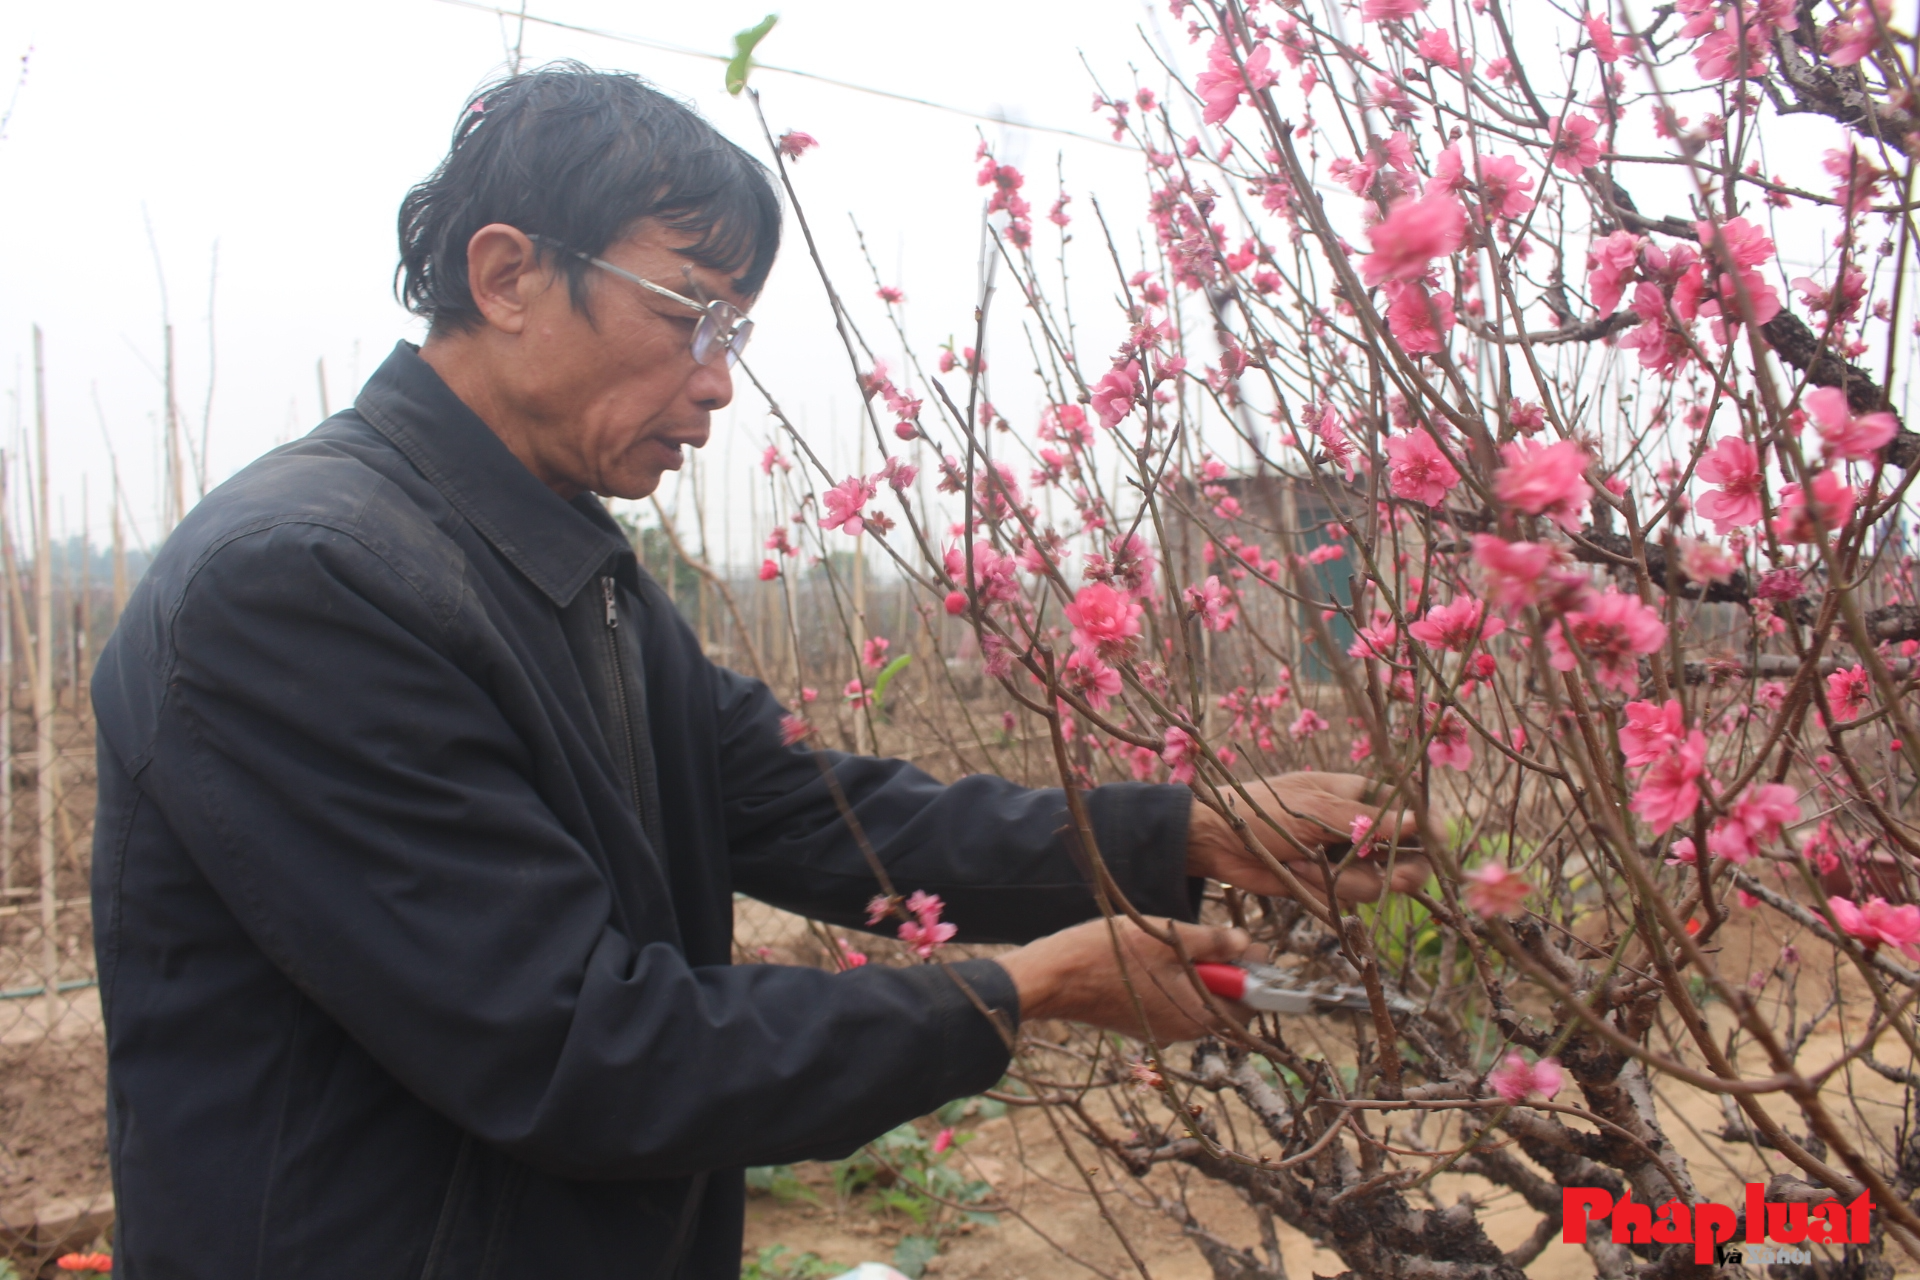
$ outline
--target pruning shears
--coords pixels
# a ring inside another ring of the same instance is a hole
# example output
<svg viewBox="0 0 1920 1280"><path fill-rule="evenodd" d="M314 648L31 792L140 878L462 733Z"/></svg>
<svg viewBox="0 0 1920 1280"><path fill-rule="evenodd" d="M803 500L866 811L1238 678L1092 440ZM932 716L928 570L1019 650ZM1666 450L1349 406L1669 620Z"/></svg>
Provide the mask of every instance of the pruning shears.
<svg viewBox="0 0 1920 1280"><path fill-rule="evenodd" d="M1366 1012L1372 1007L1364 986L1323 983L1300 984L1288 971L1269 965L1201 963L1193 967L1206 989L1223 999L1237 1002L1259 1011L1286 1014L1301 1014L1336 1011ZM1388 992L1385 1000L1392 1011L1407 1014L1418 1012L1420 1006L1396 993Z"/></svg>

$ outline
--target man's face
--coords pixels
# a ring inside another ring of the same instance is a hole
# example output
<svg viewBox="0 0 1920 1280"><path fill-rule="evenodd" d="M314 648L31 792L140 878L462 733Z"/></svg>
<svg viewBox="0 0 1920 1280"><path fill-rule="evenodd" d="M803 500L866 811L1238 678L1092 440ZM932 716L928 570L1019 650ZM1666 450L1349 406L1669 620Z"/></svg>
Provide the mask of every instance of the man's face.
<svg viewBox="0 0 1920 1280"><path fill-rule="evenodd" d="M583 491L635 500L653 493L666 471L680 468L686 447L701 447L709 438L711 413L731 402L733 382L723 353L702 365L692 357L691 340L701 314L609 272L592 268L586 278L590 318L573 307L564 275L557 270L527 280L507 384L499 389L519 427L507 441L538 476L565 497ZM683 296L703 301L722 297L744 311L753 301L734 292L727 274L694 264L673 247L684 238L648 221L599 255L607 262Z"/></svg>

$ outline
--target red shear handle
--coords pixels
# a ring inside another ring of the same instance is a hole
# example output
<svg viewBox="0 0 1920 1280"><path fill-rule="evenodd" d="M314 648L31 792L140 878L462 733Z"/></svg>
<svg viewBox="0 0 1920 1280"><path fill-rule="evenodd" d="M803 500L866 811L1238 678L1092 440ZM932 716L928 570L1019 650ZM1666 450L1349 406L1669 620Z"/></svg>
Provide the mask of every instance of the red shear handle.
<svg viewBox="0 0 1920 1280"><path fill-rule="evenodd" d="M1196 972L1204 986L1215 995L1227 1000L1238 1001L1243 998L1248 980L1247 971L1236 964L1201 963L1194 966Z"/></svg>

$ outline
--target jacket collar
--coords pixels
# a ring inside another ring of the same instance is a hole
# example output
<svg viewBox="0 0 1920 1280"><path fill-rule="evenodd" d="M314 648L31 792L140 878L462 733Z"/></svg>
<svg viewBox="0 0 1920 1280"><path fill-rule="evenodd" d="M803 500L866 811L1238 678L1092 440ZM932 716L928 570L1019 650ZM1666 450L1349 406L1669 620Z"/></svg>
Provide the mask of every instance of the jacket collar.
<svg viewBox="0 0 1920 1280"><path fill-rule="evenodd" d="M411 344L403 341L366 383L355 403L357 411L399 449L495 549L559 607L565 607L611 556L631 558L631 549L600 501L589 493L568 502L551 491L511 453L498 436L454 393Z"/></svg>

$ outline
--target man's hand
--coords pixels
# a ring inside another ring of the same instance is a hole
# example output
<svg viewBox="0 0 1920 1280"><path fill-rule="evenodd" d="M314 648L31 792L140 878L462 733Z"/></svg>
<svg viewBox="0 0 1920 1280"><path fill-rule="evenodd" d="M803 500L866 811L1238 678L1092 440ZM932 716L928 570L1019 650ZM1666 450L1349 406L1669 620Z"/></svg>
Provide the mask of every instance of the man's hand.
<svg viewBox="0 0 1920 1280"><path fill-rule="evenodd" d="M1156 1043L1195 1038L1218 1028L1173 950L1148 936L1126 918L1109 922L1097 919L1057 932L997 958L1019 990L1022 1020L1066 1019L1139 1037L1142 1009ZM1252 946L1247 935L1239 930L1169 922L1193 962L1232 962L1245 956ZM1124 983L1115 949L1115 933L1126 958ZM1127 990L1128 982L1140 1002L1138 1010Z"/></svg>
<svg viewBox="0 0 1920 1280"><path fill-rule="evenodd" d="M1247 785L1248 795L1294 839L1289 840L1233 796L1234 805L1257 840L1320 900L1325 901L1325 873L1296 843L1316 852L1329 845L1349 843L1355 818L1368 817L1375 837L1407 840L1418 831L1415 815L1401 808L1388 815L1363 800L1375 783L1362 775L1306 772L1273 776ZM1249 851L1225 818L1196 798L1190 826L1187 869L1191 875L1215 878L1253 894L1285 896L1289 890L1265 863ZM1386 888L1399 893L1419 887L1432 873L1425 856L1402 849L1393 855L1389 880L1386 851L1375 851L1365 858L1349 858L1336 877L1335 892L1343 903L1376 900Z"/></svg>

